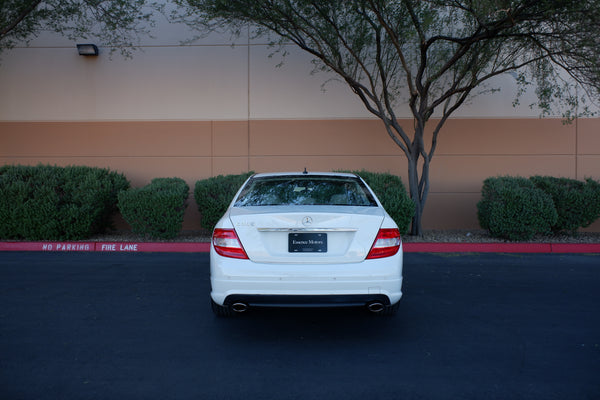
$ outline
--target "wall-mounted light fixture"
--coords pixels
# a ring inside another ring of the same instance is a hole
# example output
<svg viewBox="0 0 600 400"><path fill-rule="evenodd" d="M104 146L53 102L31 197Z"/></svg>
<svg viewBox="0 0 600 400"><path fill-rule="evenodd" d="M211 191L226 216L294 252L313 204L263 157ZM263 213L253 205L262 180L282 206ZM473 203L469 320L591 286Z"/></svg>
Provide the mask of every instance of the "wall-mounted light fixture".
<svg viewBox="0 0 600 400"><path fill-rule="evenodd" d="M77 48L79 55L86 56L98 56L99 53L98 48L95 44L77 44Z"/></svg>

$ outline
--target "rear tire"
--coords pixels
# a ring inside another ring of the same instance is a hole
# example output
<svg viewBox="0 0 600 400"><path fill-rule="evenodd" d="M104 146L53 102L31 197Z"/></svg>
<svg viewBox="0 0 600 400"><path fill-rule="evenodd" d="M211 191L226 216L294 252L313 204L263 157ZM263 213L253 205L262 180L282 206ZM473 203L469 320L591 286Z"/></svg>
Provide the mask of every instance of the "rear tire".
<svg viewBox="0 0 600 400"><path fill-rule="evenodd" d="M211 308L215 316L220 317L232 317L234 314L233 310L228 306L222 306L218 304L211 298Z"/></svg>

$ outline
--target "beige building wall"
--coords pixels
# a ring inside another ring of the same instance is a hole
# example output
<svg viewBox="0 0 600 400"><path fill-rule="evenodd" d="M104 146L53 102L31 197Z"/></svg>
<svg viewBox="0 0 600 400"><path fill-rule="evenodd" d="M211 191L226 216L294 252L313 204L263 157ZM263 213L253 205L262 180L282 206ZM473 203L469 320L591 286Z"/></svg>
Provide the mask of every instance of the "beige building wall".
<svg viewBox="0 0 600 400"><path fill-rule="evenodd" d="M372 119L354 120L262 120L240 121L58 122L0 122L0 164L25 164L90 165L110 168L126 174L134 186L143 186L155 177L177 176L185 179L192 188L197 180L212 176L253 170L257 172L310 170L363 169L398 174L407 183L405 157L386 134L380 122ZM432 162L431 192L425 212L424 225L426 229L477 228L476 208L483 180L489 176L504 175L549 175L583 179L587 177L600 178L600 119L580 120L575 124L564 125L560 119L455 119L449 121L440 138L438 151ZM186 229L198 229L198 216L194 201L191 197L185 224ZM591 229L597 231L600 227L597 222ZM403 125L410 126L410 120L405 120Z"/></svg>
<svg viewBox="0 0 600 400"><path fill-rule="evenodd" d="M99 57L78 57L75 43L56 35L44 34L29 44L2 53L0 61L0 164L80 164L110 168L125 173L135 187L145 185L154 177L179 176L193 186L196 180L222 174L256 171L363 169L396 173L407 183L405 156L346 86L329 75L311 73L310 57L292 48L280 67L281 58L267 44L247 39L213 35L187 46L180 43L191 35L183 27L161 23L153 38L144 39L130 60L110 53L101 43ZM517 108L511 106L516 87L513 77L506 74L488 86L503 89L500 93L479 96L448 121L440 137L437 153L432 162L431 191L424 217L425 229L477 228L476 207L483 179L490 176L543 174L581 179L588 177L600 179L600 119L581 119L567 126L558 118L538 119L536 111L528 106L535 99L528 93ZM198 228L198 213L191 197L184 229ZM396 110L406 128L413 126L406 105L401 100ZM591 229L600 231L598 221Z"/></svg>

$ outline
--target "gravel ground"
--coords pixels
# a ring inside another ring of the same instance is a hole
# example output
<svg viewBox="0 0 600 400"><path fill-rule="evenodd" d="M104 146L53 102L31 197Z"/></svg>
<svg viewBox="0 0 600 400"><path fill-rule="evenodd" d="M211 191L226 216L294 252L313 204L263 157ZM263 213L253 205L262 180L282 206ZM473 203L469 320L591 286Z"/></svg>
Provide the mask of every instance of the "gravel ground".
<svg viewBox="0 0 600 400"><path fill-rule="evenodd" d="M419 237L411 236L403 236L403 242L446 242L475 243L502 243L511 241L495 238L490 236L487 231L483 230L429 230L424 232L423 236ZM528 242L551 243L600 243L600 232L580 232L573 235L562 234L552 235L538 235Z"/></svg>
<svg viewBox="0 0 600 400"><path fill-rule="evenodd" d="M403 242L448 242L471 243L502 243L508 241L491 237L485 230L428 230L420 237L407 235L403 237ZM117 231L106 234L97 235L88 240L90 241L117 242L210 242L210 232L204 231L185 231L175 238L171 240L161 240L147 239L140 235L136 235L129 231ZM600 243L600 232L581 232L574 235L566 235L566 234L546 236L537 236L528 242L551 243Z"/></svg>

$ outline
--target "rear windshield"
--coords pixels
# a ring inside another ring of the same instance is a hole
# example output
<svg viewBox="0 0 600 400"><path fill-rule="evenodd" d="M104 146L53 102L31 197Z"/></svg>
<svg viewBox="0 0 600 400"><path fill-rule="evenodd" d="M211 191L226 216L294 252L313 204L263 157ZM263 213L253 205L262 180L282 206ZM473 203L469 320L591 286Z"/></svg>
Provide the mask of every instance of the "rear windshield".
<svg viewBox="0 0 600 400"><path fill-rule="evenodd" d="M235 207L258 206L303 205L369 206L377 206L376 201L360 179L353 177L325 176L275 176L252 178L245 186L235 202Z"/></svg>

